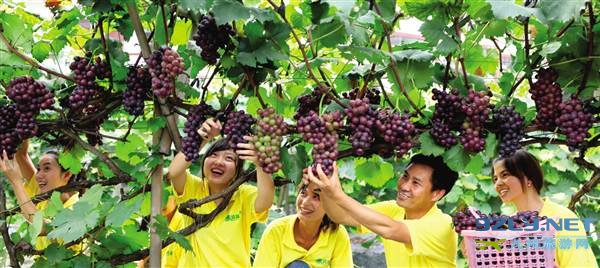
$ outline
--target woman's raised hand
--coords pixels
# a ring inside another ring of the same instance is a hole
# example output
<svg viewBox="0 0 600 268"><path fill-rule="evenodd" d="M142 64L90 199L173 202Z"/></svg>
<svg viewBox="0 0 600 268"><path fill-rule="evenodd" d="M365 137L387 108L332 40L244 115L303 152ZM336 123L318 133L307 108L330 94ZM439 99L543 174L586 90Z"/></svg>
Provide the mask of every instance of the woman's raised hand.
<svg viewBox="0 0 600 268"><path fill-rule="evenodd" d="M244 136L244 139L249 142L245 143L238 143L236 153L237 153L239 158L243 160L247 160L251 162L256 165L257 168L260 168L258 161L257 152L255 147L251 141L252 141L252 137L250 136Z"/></svg>
<svg viewBox="0 0 600 268"><path fill-rule="evenodd" d="M220 134L222 127L221 123L217 120L214 118L210 118L208 119L202 123L201 127L197 130L198 134L206 141L210 141L211 140L215 137Z"/></svg>
<svg viewBox="0 0 600 268"><path fill-rule="evenodd" d="M7 153L4 149L0 161L0 171L2 171L8 179L14 182L15 182L23 177L22 176L18 165L15 161L8 158Z"/></svg>

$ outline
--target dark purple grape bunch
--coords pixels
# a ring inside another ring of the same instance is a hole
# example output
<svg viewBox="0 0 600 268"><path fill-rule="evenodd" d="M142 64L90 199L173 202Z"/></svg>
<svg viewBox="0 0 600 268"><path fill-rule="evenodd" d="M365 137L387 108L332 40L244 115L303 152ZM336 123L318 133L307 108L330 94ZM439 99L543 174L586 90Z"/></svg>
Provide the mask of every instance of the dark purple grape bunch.
<svg viewBox="0 0 600 268"><path fill-rule="evenodd" d="M313 111L318 113L321 105L325 106L331 103L331 99L328 95L326 91L317 87L310 93L303 95L298 98L299 107L294 117L295 121L309 113L309 111Z"/></svg>
<svg viewBox="0 0 600 268"><path fill-rule="evenodd" d="M302 135L304 140L314 145L311 154L313 159L312 172L316 174L316 165L321 164L323 170L327 175L331 175L333 171L333 164L337 158L338 154L338 148L337 144L338 138L337 130L342 126L343 114L339 111L325 114L321 117L314 111L309 111L306 115L297 120L297 129Z"/></svg>
<svg viewBox="0 0 600 268"><path fill-rule="evenodd" d="M392 145L398 157L402 157L414 146L413 139L416 133L416 129L414 125L410 120L410 117L407 113L403 114L399 112L394 112L389 109L383 109L378 112L378 117L376 121L376 125L380 135L383 137L384 141Z"/></svg>
<svg viewBox="0 0 600 268"><path fill-rule="evenodd" d="M510 106L508 107L500 107L494 111L493 118L495 125L499 126L498 134L500 139L499 152L502 157L507 157L511 155L522 147L520 141L524 135L524 117L514 110L514 106Z"/></svg>
<svg viewBox="0 0 600 268"><path fill-rule="evenodd" d="M202 49L201 56L208 64L215 65L220 56L218 50L221 49L227 49L232 46L231 37L235 35L233 28L229 24L217 25L215 19L210 15L201 15L199 21L197 33L193 37L197 45Z"/></svg>
<svg viewBox="0 0 600 268"><path fill-rule="evenodd" d="M101 114L102 110L101 106L104 104L100 104L87 105L82 111L85 118L95 117L95 119L85 123L86 124L79 127L86 132L85 135L89 144L93 146L99 145L103 145L102 136L100 133L100 127L103 122L108 118L108 114Z"/></svg>
<svg viewBox="0 0 600 268"><path fill-rule="evenodd" d="M485 131L483 125L489 117L491 111L490 104L490 96L483 92L476 92L469 89L467 98L462 101L461 106L462 111L466 116L465 122L463 122L462 130L460 134L460 141L466 151L471 152L479 152L484 150L485 144Z"/></svg>
<svg viewBox="0 0 600 268"><path fill-rule="evenodd" d="M127 89L123 95L124 110L131 115L138 116L143 115L145 105L144 102L149 97L151 85L151 77L149 72L146 67L138 66L131 66L129 69L127 79L126 78Z"/></svg>
<svg viewBox="0 0 600 268"><path fill-rule="evenodd" d="M227 115L227 119L223 127L223 132L227 138L231 147L232 147L235 152L238 149L237 144L240 143L248 143L243 137L252 134L252 127L256 121L251 115L247 114L242 110L238 111L232 112Z"/></svg>
<svg viewBox="0 0 600 268"><path fill-rule="evenodd" d="M349 139L354 149L357 156L363 156L370 147L374 140L373 130L377 119L377 112L370 107L368 98L364 98L360 99L355 99L350 101L348 108L344 109L348 118L348 127L352 133Z"/></svg>
<svg viewBox="0 0 600 268"><path fill-rule="evenodd" d="M595 121L594 115L589 111L583 102L574 95L569 101L561 103L558 108L560 115L556 120L556 124L559 128L559 131L567 137L567 144L571 150L575 150L581 147L589 136L589 129L591 128Z"/></svg>
<svg viewBox="0 0 600 268"><path fill-rule="evenodd" d="M173 49L166 47L164 47L154 52L148 62L151 76L151 85L154 95L163 98L165 98L175 92L175 80L179 74L181 74L184 70L184 66L183 59Z"/></svg>
<svg viewBox="0 0 600 268"><path fill-rule="evenodd" d="M44 85L36 81L30 77L18 77L11 81L7 89L7 95L16 105L16 117L18 117L18 121L15 127L22 140L26 139L37 135L38 131L37 123L35 118L39 114L40 110L50 108L54 103L54 96L52 92L47 89Z"/></svg>
<svg viewBox="0 0 600 268"><path fill-rule="evenodd" d="M182 143L183 151L186 157L186 161L190 161L190 162L198 160L199 157L200 147L202 139L197 131L205 120L216 115L216 110L209 105L204 102L202 102L189 109L186 122L184 128L184 133L187 135L183 138Z"/></svg>
<svg viewBox="0 0 600 268"><path fill-rule="evenodd" d="M462 115L462 108L461 106L462 98L459 94L458 90L455 89L448 92L434 88L432 91L434 100L436 101L434 113L432 119L432 126L430 133L436 143L446 148L450 148L456 144L458 140L454 131L458 130L460 126L456 124L456 120Z"/></svg>
<svg viewBox="0 0 600 268"><path fill-rule="evenodd" d="M9 105L0 105L0 153L4 150L6 150L8 157L12 159L18 147L22 140L17 132L16 127L18 121L16 105L14 103Z"/></svg>
<svg viewBox="0 0 600 268"><path fill-rule="evenodd" d="M105 61L97 57L93 61L91 53L87 52L85 57L76 56L69 67L74 72L74 79L77 86L73 92L69 96L69 107L72 109L78 109L86 106L88 102L99 95L105 89L97 84L96 79L105 79L111 77L112 75L109 64Z"/></svg>
<svg viewBox="0 0 600 268"><path fill-rule="evenodd" d="M373 105L379 105L381 100L380 91L380 90L376 88L372 88L370 89L366 89L366 91L364 97L368 98L369 99L369 103ZM343 92L342 95L345 98L351 100L358 98L360 90L358 87L357 87L347 92Z"/></svg>
<svg viewBox="0 0 600 268"><path fill-rule="evenodd" d="M550 68L546 69L540 69L536 75L537 81L532 86L530 92L535 103L537 111L535 122L544 130L553 130L556 126L556 120L560 115L560 111L559 106L562 102L562 89L556 82L558 75L556 71Z"/></svg>
<svg viewBox="0 0 600 268"><path fill-rule="evenodd" d="M283 166L280 160L280 150L283 137L287 132L286 125L282 116L276 114L274 108L270 107L265 109L259 109L258 112L259 118L254 126L255 133L252 142L257 152L257 155L260 167L267 173L273 174L282 168Z"/></svg>
<svg viewBox="0 0 600 268"><path fill-rule="evenodd" d="M455 233L456 232L460 234L464 230L476 230L476 218L471 211L472 210L479 218L483 217L487 217L487 215L483 213L476 209L472 208L469 211L469 208L466 208L461 211L457 212L456 214L452 216Z"/></svg>

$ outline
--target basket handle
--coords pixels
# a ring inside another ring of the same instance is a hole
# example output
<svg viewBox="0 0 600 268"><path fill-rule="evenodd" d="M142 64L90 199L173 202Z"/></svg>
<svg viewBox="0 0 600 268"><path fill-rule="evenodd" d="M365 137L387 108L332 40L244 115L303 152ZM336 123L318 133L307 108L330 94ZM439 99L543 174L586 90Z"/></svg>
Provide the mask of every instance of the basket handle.
<svg viewBox="0 0 600 268"><path fill-rule="evenodd" d="M469 205L468 209L471 214L476 218L474 219L477 219L482 218L478 215L479 214L475 212L475 208L474 208L470 206Z"/></svg>

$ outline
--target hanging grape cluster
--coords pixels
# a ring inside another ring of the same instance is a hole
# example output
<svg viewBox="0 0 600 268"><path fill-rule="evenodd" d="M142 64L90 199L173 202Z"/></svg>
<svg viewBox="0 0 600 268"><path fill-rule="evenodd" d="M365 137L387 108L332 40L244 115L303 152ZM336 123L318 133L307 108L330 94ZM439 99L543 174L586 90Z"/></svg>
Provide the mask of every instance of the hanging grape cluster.
<svg viewBox="0 0 600 268"><path fill-rule="evenodd" d="M220 48L225 49L232 45L231 38L235 33L229 24L219 25L217 26L215 19L209 15L201 15L198 26L197 32L193 37L197 45L202 49L201 56L206 62L212 65L216 64L219 57L218 51Z"/></svg>
<svg viewBox="0 0 600 268"><path fill-rule="evenodd" d="M467 98L462 100L461 109L466 116L465 122L463 122L460 138L461 143L466 151L471 152L479 152L484 150L485 142L485 131L483 126L489 116L490 110L490 96L483 92L476 92L470 89L468 92Z"/></svg>
<svg viewBox="0 0 600 268"><path fill-rule="evenodd" d="M321 163L323 170L327 175L331 175L333 171L333 164L338 155L338 149L337 145L338 135L336 130L342 126L342 121L343 117L340 111L324 114L321 118L315 111L309 111L306 115L297 120L297 131L302 134L304 140L312 144L313 144L312 155L313 161L312 170L316 175L316 165Z"/></svg>
<svg viewBox="0 0 600 268"><path fill-rule="evenodd" d="M86 57L75 57L74 60L69 67L74 73L74 79L77 86L69 96L69 107L72 109L78 109L85 106L90 100L94 98L103 91L103 88L97 84L96 79L103 79L111 77L112 73L107 62L102 60L98 56L93 61L91 53L86 53Z"/></svg>
<svg viewBox="0 0 600 268"><path fill-rule="evenodd" d="M18 121L17 110L14 104L8 105L0 105L0 155L5 149L8 156L11 160L17 149L18 145L21 143L21 139L18 134L16 130L16 125Z"/></svg>
<svg viewBox="0 0 600 268"><path fill-rule="evenodd" d="M248 143L243 137L247 135L251 135L252 127L256 121L251 115L247 114L243 111L236 111L228 114L226 121L223 127L223 132L227 137L230 145L234 150L238 150L237 143Z"/></svg>
<svg viewBox="0 0 600 268"><path fill-rule="evenodd" d="M38 126L35 118L39 114L40 110L50 108L54 102L54 94L46 88L46 86L36 81L30 77L18 77L13 79L8 86L6 94L16 105L16 112L15 116L19 119L16 125L16 130L22 139L26 139L37 135Z"/></svg>
<svg viewBox="0 0 600 268"><path fill-rule="evenodd" d="M151 77L149 72L146 67L138 66L131 66L129 69L127 79L126 78L127 89L123 95L123 102L125 111L132 115L136 116L143 115L144 109L144 102L148 97L150 92L151 84Z"/></svg>
<svg viewBox="0 0 600 268"><path fill-rule="evenodd" d="M460 116L462 112L461 104L462 100L461 96L459 94L458 90L452 90L448 92L434 88L432 91L433 93L433 100L436 101L434 113L432 119L432 126L430 133L436 143L446 148L449 148L453 146L457 143L457 138L453 131L458 130L459 126L457 126L455 122Z"/></svg>
<svg viewBox="0 0 600 268"><path fill-rule="evenodd" d="M573 95L571 99L568 101L561 103L558 108L560 115L556 120L556 124L559 128L560 132L567 136L567 144L571 150L575 150L581 146L589 135L589 130L592 126L595 120L593 114L587 110L583 102Z"/></svg>
<svg viewBox="0 0 600 268"><path fill-rule="evenodd" d="M280 161L280 150L283 137L287 132L286 126L282 116L276 114L274 109L270 107L266 109L259 109L258 112L259 118L255 125L255 136L253 136L253 143L257 153L259 164L266 173L274 173L282 168L282 164Z"/></svg>
<svg viewBox="0 0 600 268"><path fill-rule="evenodd" d="M510 106L508 107L500 107L494 111L493 118L495 125L499 126L499 132L498 132L500 140L499 148L499 152L502 157L508 157L521 148L520 140L524 137L524 118L519 113L514 110L514 106Z"/></svg>
<svg viewBox="0 0 600 268"><path fill-rule="evenodd" d="M383 136L384 141L390 144L394 149L398 157L401 157L407 153L414 145L412 139L416 132L415 126L410 120L409 115L391 111L390 109L383 109L378 112L378 117L376 123L376 125L380 135Z"/></svg>
<svg viewBox="0 0 600 268"><path fill-rule="evenodd" d="M209 105L204 102L199 103L190 108L188 113L186 122L184 128L184 132L186 135L182 141L182 145L183 151L186 157L186 161L196 161L199 157L200 147L202 139L197 131L205 120L216 115L216 110Z"/></svg>
<svg viewBox="0 0 600 268"><path fill-rule="evenodd" d="M372 88L370 89L366 89L366 91L364 97L365 97L369 99L369 103L373 105L379 105L381 100L380 91L376 88ZM358 98L360 90L357 86L356 88L351 89L353 90L347 92L343 92L342 95L345 98L351 100Z"/></svg>
<svg viewBox="0 0 600 268"><path fill-rule="evenodd" d="M299 108L293 118L297 120L307 114L311 111L319 112L319 107L327 105L331 103L331 99L325 91L329 89L322 89L317 86L311 93L303 95L298 98Z"/></svg>
<svg viewBox="0 0 600 268"><path fill-rule="evenodd" d="M89 144L93 146L98 145L103 145L102 137L99 131L102 123L108 118L108 114L103 113L103 103L99 103L95 104L88 105L82 110L84 119L82 123L77 126L85 132L86 138Z"/></svg>
<svg viewBox="0 0 600 268"><path fill-rule="evenodd" d="M543 130L553 130L556 126L556 120L560 114L559 106L562 101L562 89L556 82L558 75L555 70L549 68L547 69L540 69L536 75L537 81L532 86L530 92L535 103L536 109L537 109L536 122Z"/></svg>
<svg viewBox="0 0 600 268"><path fill-rule="evenodd" d="M151 76L151 85L154 95L163 98L165 98L172 94L175 90L175 80L179 74L183 73L184 69L184 64L183 59L179 56L177 52L168 47L164 47L154 52L148 62Z"/></svg>
<svg viewBox="0 0 600 268"><path fill-rule="evenodd" d="M361 156L365 155L366 151L370 148L374 138L373 133L373 128L377 119L377 112L370 107L368 98L364 98L360 99L350 100L349 107L345 109L348 119L348 126L352 133L349 139L350 142L355 151L356 155Z"/></svg>

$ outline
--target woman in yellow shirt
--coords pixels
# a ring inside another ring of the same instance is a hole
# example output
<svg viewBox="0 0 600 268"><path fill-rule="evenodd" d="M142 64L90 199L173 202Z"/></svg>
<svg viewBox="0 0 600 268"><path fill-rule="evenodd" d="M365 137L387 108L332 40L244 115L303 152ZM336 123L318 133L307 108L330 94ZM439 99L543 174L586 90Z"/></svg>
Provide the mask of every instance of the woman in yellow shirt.
<svg viewBox="0 0 600 268"><path fill-rule="evenodd" d="M39 170L36 168L27 153L28 147L28 140L24 141L12 160L8 158L6 151L3 151L0 163L0 169L8 179L12 187L23 215L28 222L32 222L34 214L39 210L45 209L47 201L41 202L36 205L31 201L31 197L43 193L47 192L67 184L72 177L72 173L64 169L58 162L59 154L55 151L49 151L42 155L39 161L38 166ZM78 199L78 193L61 193L61 200L65 207L71 207ZM48 246L50 242L45 237L45 230L43 230L36 242L35 248L39 250L43 249Z"/></svg>
<svg viewBox="0 0 600 268"><path fill-rule="evenodd" d="M562 219L569 219L578 218L577 215L565 207L557 204L547 199L542 199L540 192L543 186L543 174L538 161L533 155L525 151L519 150L509 157L500 158L494 161L493 166L493 182L501 200L505 203L514 205L519 212L524 211L538 211L540 216L546 216L555 220ZM559 230L556 234L556 262L559 267L598 267L592 251L587 242L587 237L583 224L578 219L576 231ZM571 244L570 248L562 248L559 241L563 239L571 240ZM576 241L582 242L581 238L587 247L576 246Z"/></svg>
<svg viewBox="0 0 600 268"><path fill-rule="evenodd" d="M320 201L320 190L313 184L301 184L296 201L297 214L291 215L277 219L268 225L261 239L254 263L254 267L291 267L300 262L306 265L294 267L353 267L351 248L347 231L336 223L332 222L325 213Z"/></svg>
<svg viewBox="0 0 600 268"><path fill-rule="evenodd" d="M256 222L265 221L268 216L268 211L272 204L274 195L274 185L271 175L263 171L258 164L254 146L246 143L238 144L238 150L234 151L226 139L220 139L209 146L202 160L202 178L190 174L187 170L191 163L187 161L184 154L180 151L174 158L169 167L168 177L174 189L175 198L178 205L192 199L199 199L222 192L228 186L241 174L244 160L252 161L256 167L257 177L257 187L249 185L241 185L233 194L225 210L218 214L211 223L188 236L193 251L181 252L177 267L250 267L250 241L251 225ZM221 123L212 118L204 121L198 132L203 139L200 148L204 147L207 143L221 132ZM193 210L197 213L206 214L214 210L223 199L221 198ZM180 226L188 226L194 222L191 218L184 216ZM245 137L247 141L251 137Z"/></svg>

